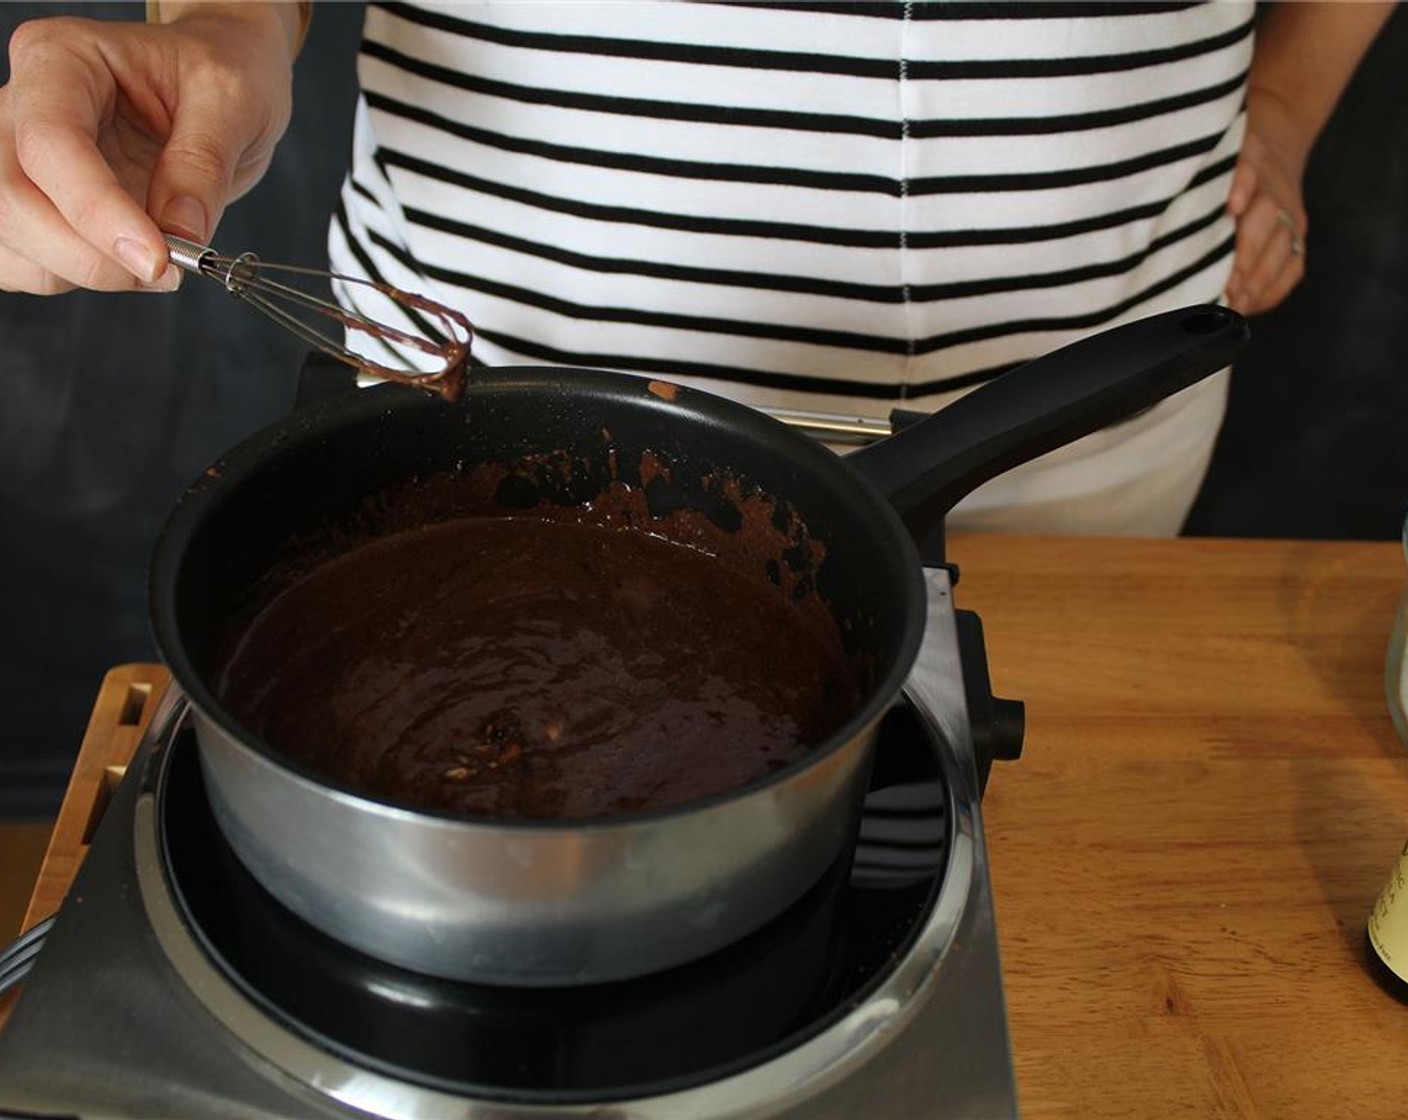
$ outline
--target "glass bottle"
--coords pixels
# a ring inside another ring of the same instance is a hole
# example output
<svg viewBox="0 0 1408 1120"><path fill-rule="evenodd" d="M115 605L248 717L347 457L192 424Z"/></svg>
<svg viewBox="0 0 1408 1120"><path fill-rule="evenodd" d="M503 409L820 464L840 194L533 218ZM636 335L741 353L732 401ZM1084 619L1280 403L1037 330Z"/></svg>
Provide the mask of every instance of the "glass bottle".
<svg viewBox="0 0 1408 1120"><path fill-rule="evenodd" d="M1404 848L1368 919L1367 930L1370 963L1380 984L1402 1001L1408 1004L1408 843Z"/></svg>
<svg viewBox="0 0 1408 1120"><path fill-rule="evenodd" d="M1408 844L1403 850L1369 917L1366 933L1369 962L1379 984L1408 1004ZM1392 629L1385 665L1385 684L1388 706L1400 738L1408 744L1408 657L1404 654L1408 643L1408 589L1404 590L1399 603ZM1408 519L1405 519L1402 536L1405 558L1408 558Z"/></svg>

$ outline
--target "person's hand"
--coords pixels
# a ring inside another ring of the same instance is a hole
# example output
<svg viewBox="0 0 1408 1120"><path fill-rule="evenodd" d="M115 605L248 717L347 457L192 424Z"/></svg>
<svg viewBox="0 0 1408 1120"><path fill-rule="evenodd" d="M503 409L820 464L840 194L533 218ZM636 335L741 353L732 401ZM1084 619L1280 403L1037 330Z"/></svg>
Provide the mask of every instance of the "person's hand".
<svg viewBox="0 0 1408 1120"><path fill-rule="evenodd" d="M1236 220L1236 244L1233 267L1226 288L1228 304L1242 315L1254 315L1278 306L1305 275L1305 240L1308 224L1301 188L1308 153L1302 126L1276 96L1253 89L1248 92L1247 128L1230 190L1227 209Z"/></svg>
<svg viewBox="0 0 1408 1120"><path fill-rule="evenodd" d="M252 187L264 173L290 118L292 60L298 27L278 5L236 3L195 6L168 26L57 18L36 20L19 26L10 41L11 81L0 90L0 289L50 295L79 287L101 290L173 289L179 279L161 236L165 230L206 244L228 203Z"/></svg>

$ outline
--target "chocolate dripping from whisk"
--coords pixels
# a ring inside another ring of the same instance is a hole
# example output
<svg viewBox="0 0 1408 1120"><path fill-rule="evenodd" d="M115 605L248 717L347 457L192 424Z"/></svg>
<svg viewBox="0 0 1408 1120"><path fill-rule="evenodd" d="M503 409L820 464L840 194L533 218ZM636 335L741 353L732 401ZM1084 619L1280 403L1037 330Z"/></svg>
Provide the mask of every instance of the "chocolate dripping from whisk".
<svg viewBox="0 0 1408 1120"><path fill-rule="evenodd" d="M409 372L394 369L348 350L338 355L347 364L367 375L436 392L451 404L462 399L467 385L473 329L467 318L460 312L422 296L405 292L390 285L343 276L334 276L338 280L369 285L399 304L429 313L460 328L464 339L436 345L428 340L408 335L404 332L346 312L336 316L347 330L383 340L408 344L425 353L433 354L443 359L445 364L441 369L429 373Z"/></svg>

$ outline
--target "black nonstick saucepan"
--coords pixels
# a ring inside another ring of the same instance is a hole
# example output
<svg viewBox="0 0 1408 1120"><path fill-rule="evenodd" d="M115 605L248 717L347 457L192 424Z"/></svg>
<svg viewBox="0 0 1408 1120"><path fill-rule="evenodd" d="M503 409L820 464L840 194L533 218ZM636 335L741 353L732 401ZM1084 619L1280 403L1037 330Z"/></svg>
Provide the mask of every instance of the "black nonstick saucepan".
<svg viewBox="0 0 1408 1120"><path fill-rule="evenodd" d="M220 829L253 876L292 912L347 945L389 962L438 976L517 985L570 985L612 980L666 969L734 942L782 912L820 878L851 844L878 721L900 694L923 641L924 583L916 542L932 538L955 503L977 485L1015 465L1128 416L1229 365L1249 334L1242 318L1220 307L1198 305L1099 333L1004 375L929 418L844 458L761 412L709 394L602 371L528 367L477 371L463 400L454 404L413 388L386 386L320 401L254 435L203 474L178 501L155 547L149 589L158 648L191 706L206 783ZM369 498L420 476L565 452L573 462L609 461L628 485L641 460L668 463L671 486L652 502L718 502L717 478L727 476L778 501L824 546L814 582L855 655L871 666L862 697L851 719L801 760L761 781L702 801L604 819L531 821L460 817L394 805L323 779L247 732L222 704L214 688L221 634L290 543L354 515Z"/></svg>

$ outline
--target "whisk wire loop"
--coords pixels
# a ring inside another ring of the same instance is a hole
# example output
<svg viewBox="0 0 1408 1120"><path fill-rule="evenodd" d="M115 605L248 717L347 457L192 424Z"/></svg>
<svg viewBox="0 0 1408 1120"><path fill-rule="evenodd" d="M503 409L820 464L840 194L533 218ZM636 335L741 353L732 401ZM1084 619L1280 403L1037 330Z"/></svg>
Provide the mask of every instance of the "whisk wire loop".
<svg viewBox="0 0 1408 1120"><path fill-rule="evenodd" d="M304 343L374 378L404 382L433 390L450 399L457 399L463 391L473 331L467 319L459 312L424 297L407 293L390 285L301 266L265 262L252 252L226 257L210 247L170 234L165 235L172 264L220 283L233 296L244 301ZM304 277L330 288L343 284L371 288L391 301L422 333L417 333L366 316L301 287L274 278L270 273ZM399 369L373 360L353 347L352 339L371 340L421 353L433 359L432 369ZM336 340L306 321L311 314L331 319L343 328L342 338Z"/></svg>

